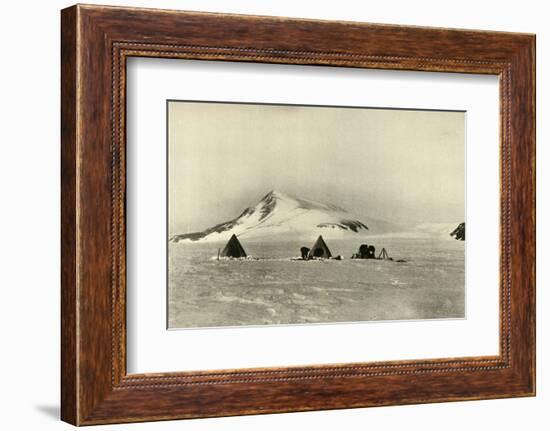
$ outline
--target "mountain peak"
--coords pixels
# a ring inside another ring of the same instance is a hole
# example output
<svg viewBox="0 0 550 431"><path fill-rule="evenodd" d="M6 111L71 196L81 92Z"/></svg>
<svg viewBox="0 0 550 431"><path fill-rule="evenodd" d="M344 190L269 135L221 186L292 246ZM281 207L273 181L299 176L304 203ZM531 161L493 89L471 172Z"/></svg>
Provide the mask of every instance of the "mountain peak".
<svg viewBox="0 0 550 431"><path fill-rule="evenodd" d="M285 193L275 189L274 189L270 191L262 198L262 200L277 199L287 199L292 198L291 196Z"/></svg>
<svg viewBox="0 0 550 431"><path fill-rule="evenodd" d="M259 205L265 207L264 211L271 211L276 207L278 202L286 207L287 209L291 208L306 210L315 210L343 212L347 212L346 210L336 205L321 202L309 199L298 197L279 190L273 189L262 198L258 204Z"/></svg>

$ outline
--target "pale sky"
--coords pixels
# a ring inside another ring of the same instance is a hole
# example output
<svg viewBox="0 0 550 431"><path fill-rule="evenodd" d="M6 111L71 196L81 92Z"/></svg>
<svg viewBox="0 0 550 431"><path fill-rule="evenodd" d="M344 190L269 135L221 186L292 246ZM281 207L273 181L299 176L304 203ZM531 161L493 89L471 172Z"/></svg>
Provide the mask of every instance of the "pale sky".
<svg viewBox="0 0 550 431"><path fill-rule="evenodd" d="M341 206L360 219L362 215L410 226L422 223L452 223L465 220L465 112L398 110L362 108L317 107L183 102L170 101L168 107L169 235L199 231L238 216L246 207L254 205L270 190L275 189L293 195Z"/></svg>

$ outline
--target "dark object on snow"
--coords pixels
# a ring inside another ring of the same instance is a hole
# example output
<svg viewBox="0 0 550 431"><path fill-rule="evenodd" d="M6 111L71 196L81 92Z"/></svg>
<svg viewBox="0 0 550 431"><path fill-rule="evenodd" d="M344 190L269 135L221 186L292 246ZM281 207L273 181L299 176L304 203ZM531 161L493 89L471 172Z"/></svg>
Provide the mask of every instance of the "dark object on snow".
<svg viewBox="0 0 550 431"><path fill-rule="evenodd" d="M368 244L363 244L359 247L359 251L352 256L352 258L357 259L374 259L376 258L375 253L375 247L372 245L369 246Z"/></svg>
<svg viewBox="0 0 550 431"><path fill-rule="evenodd" d="M248 257L245 251L235 234L233 234L221 253L221 257L232 257L237 258Z"/></svg>
<svg viewBox="0 0 550 431"><path fill-rule="evenodd" d="M308 247L301 247L300 250L302 259L305 260L309 259L308 258L308 256L310 249Z"/></svg>
<svg viewBox="0 0 550 431"><path fill-rule="evenodd" d="M390 257L385 248L382 248L382 249L378 257L378 259L384 260L388 260L393 261L393 258Z"/></svg>
<svg viewBox="0 0 550 431"><path fill-rule="evenodd" d="M312 248L309 252L307 257L308 259L315 258L325 258L327 259L332 257L331 253L328 247L322 237L323 236L319 236Z"/></svg>
<svg viewBox="0 0 550 431"><path fill-rule="evenodd" d="M457 240L465 241L465 235L466 237L465 230L465 222L461 223L460 223L457 228L450 233L450 237L451 236Z"/></svg>
<svg viewBox="0 0 550 431"><path fill-rule="evenodd" d="M370 259L385 260L394 261L392 257L391 258L385 248L384 247L376 258L375 252L376 248L372 245L362 244L359 249L358 253L354 253L351 258L354 259ZM406 262L403 260L397 260L397 262Z"/></svg>
<svg viewBox="0 0 550 431"><path fill-rule="evenodd" d="M375 247L372 245L371 244L368 248L368 252L367 257L369 259L374 259L375 257Z"/></svg>

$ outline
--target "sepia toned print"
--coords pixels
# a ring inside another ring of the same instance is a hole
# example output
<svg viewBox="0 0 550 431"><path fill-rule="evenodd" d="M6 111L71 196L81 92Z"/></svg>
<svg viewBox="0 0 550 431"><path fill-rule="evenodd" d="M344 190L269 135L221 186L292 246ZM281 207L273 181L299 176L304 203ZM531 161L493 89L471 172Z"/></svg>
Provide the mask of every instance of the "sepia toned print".
<svg viewBox="0 0 550 431"><path fill-rule="evenodd" d="M179 328L378 321L383 320L465 318L465 112L317 106L168 101L168 327Z"/></svg>

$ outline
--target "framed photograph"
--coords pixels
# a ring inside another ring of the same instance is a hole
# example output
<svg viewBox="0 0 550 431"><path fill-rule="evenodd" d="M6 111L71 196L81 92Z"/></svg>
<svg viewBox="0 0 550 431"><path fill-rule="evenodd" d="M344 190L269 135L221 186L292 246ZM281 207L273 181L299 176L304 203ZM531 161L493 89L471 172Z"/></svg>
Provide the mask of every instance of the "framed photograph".
<svg viewBox="0 0 550 431"><path fill-rule="evenodd" d="M406 109L206 102L168 100L168 328L218 327L432 319L461 319L465 317L465 112Z"/></svg>
<svg viewBox="0 0 550 431"><path fill-rule="evenodd" d="M81 5L62 10L62 186L62 420L83 425L528 396L535 395L535 35Z"/></svg>

